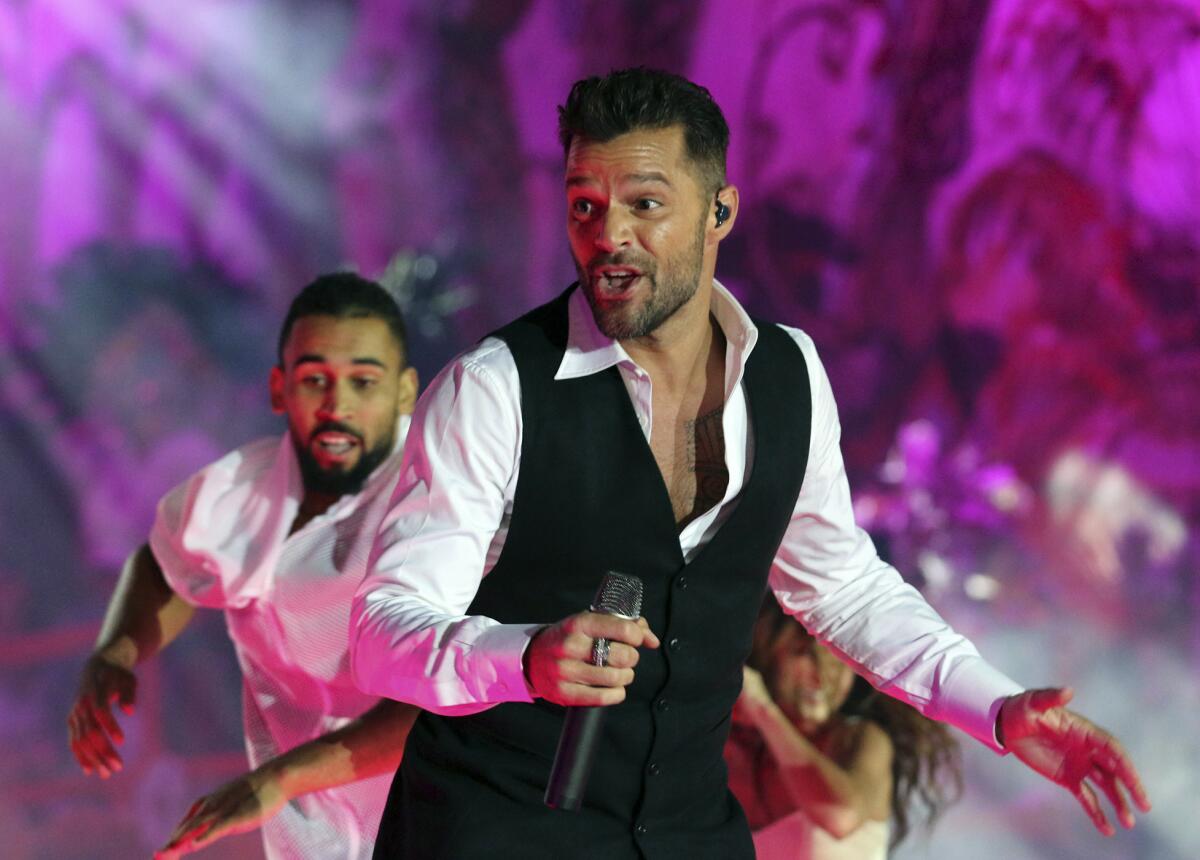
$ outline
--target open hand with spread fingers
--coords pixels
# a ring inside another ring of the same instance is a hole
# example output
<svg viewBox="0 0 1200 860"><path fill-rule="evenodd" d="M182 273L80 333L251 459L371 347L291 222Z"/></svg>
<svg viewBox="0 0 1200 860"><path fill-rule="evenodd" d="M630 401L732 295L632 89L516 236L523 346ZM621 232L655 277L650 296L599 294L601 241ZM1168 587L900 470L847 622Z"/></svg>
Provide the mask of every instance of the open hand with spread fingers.
<svg viewBox="0 0 1200 860"><path fill-rule="evenodd" d="M1069 790L1078 800L1098 830L1108 837L1116 832L1097 796L1097 788L1107 796L1119 821L1126 829L1135 826L1129 798L1142 813L1150 811L1150 800L1133 765L1118 739L1078 714L1065 708L1074 695L1068 687L1029 690L1003 702L998 718L1001 743L1026 765Z"/></svg>

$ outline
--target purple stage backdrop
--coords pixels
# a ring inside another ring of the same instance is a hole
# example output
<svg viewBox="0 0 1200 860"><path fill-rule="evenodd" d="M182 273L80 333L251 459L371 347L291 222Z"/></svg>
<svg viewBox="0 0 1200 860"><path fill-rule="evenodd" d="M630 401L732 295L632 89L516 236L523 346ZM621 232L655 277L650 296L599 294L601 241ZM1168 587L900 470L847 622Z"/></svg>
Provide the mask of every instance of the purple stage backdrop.
<svg viewBox="0 0 1200 860"><path fill-rule="evenodd" d="M148 857L195 798L242 768L239 677L219 617L206 618L141 673L141 711L129 724L125 771L106 782L82 776L66 748L64 723L76 679L124 555L145 537L159 495L222 451L279 426L267 408L266 379L278 323L292 293L321 271L351 267L394 288L411 322L415 363L428 379L451 354L570 282L554 111L576 77L636 63L678 70L710 88L731 121L730 179L742 189L742 216L721 251L717 274L753 311L808 330L833 376L860 518L887 555L999 666L1029 686L1071 682L1080 708L1121 735L1141 769L1157 807L1135 830L1104 841L1067 794L967 740L967 793L928 838L912 837L896 857L1193 859L1200 856L1200 585L1200 4L1191 0L397 0L24 0L0 4L0 506L0 851L7 859ZM202 857L261 857L257 835L222 842Z"/></svg>

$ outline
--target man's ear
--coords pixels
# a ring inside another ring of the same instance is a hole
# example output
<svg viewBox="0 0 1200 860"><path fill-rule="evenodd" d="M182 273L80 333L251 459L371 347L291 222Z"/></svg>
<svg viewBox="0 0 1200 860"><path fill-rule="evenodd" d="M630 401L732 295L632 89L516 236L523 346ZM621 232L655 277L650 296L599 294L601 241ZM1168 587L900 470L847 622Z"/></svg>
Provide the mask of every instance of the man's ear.
<svg viewBox="0 0 1200 860"><path fill-rule="evenodd" d="M398 392L397 415L404 414L411 415L414 410L419 391L419 379L417 370L410 366L401 371L398 386Z"/></svg>
<svg viewBox="0 0 1200 860"><path fill-rule="evenodd" d="M717 241L724 239L731 231L737 218L739 203L739 193L737 187L731 184L723 187L717 192L716 199L708 222L713 238ZM723 212L724 218L717 219L718 207L724 207Z"/></svg>
<svg viewBox="0 0 1200 860"><path fill-rule="evenodd" d="M286 381L282 368L277 365L271 368L269 379L269 389L270 405L273 411L277 414L283 414L286 410L284 391Z"/></svg>

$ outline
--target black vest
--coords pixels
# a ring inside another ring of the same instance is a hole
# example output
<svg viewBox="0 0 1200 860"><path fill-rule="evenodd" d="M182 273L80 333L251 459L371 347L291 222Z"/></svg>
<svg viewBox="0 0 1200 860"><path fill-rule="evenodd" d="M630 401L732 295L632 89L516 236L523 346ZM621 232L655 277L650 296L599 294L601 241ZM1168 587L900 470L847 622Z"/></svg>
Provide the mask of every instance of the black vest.
<svg viewBox="0 0 1200 860"><path fill-rule="evenodd" d="M753 858L745 817L729 792L722 753L770 566L788 524L807 465L811 420L811 399L804 356L787 333L770 323L758 323L759 339L745 369L744 382L754 436L753 466L733 513L692 562L684 564L668 493L617 368L571 380L554 380L566 347L568 292L497 332L509 346L520 376L523 431L520 467L509 531L500 559L483 581L468 613L512 623L552 623L587 607L605 570L638 575L645 585L642 613L664 644L658 651L644 649L625 702L606 710L603 738L581 812L550 810L542 801L564 709L544 701L503 704L472 716L452 718L423 713L413 728L384 816L375 857L467 858Z"/></svg>

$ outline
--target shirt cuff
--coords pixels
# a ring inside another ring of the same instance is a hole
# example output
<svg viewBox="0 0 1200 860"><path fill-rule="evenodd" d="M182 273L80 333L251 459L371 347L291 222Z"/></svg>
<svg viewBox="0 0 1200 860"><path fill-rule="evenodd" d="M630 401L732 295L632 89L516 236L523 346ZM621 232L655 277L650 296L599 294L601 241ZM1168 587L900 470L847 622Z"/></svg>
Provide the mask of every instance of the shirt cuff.
<svg viewBox="0 0 1200 860"><path fill-rule="evenodd" d="M493 703L504 702L532 702L534 698L527 682L523 665L523 656L534 634L545 625L539 624L495 624L483 630L473 644L470 653L469 677L476 679L483 686L474 692L479 700Z"/></svg>
<svg viewBox="0 0 1200 860"><path fill-rule="evenodd" d="M999 754L1004 755L1009 752L1000 744L996 734L996 726L1001 706L1008 697L1024 692L1025 688L980 658L959 668L943 685L938 698L938 716L975 738Z"/></svg>

